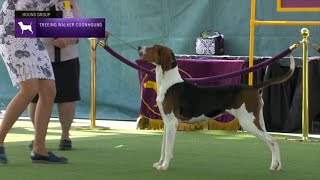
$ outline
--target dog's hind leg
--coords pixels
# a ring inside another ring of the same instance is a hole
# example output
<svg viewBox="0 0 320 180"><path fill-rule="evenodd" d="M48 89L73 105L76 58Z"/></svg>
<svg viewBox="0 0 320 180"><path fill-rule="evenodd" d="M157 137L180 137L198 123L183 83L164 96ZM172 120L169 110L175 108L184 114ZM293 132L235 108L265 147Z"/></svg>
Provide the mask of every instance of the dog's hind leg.
<svg viewBox="0 0 320 180"><path fill-rule="evenodd" d="M271 137L268 133L264 131L259 129L255 124L254 121L256 118L258 119L261 115L259 112L259 117L255 117L253 114L254 113L250 113L246 110L245 105L243 105L238 109L234 109L228 110L228 112L235 116L239 121L240 125L244 128L243 129L261 139L267 144L271 151L272 155L272 160L270 168L270 170L279 170L281 169L281 165L280 154L279 146L276 140ZM261 113L263 112L259 110Z"/></svg>
<svg viewBox="0 0 320 180"><path fill-rule="evenodd" d="M176 117L175 117L173 113L163 116L163 120L165 125L164 141L164 145L162 148L162 157L161 157L159 162L161 162L162 162L161 166L160 163L155 167L157 170L167 170L169 166L170 162L173 157L173 152L175 139L178 123L178 121ZM163 158L164 155L164 160Z"/></svg>
<svg viewBox="0 0 320 180"><path fill-rule="evenodd" d="M273 170L279 170L281 169L280 152L279 146L276 140L271 137L267 132L265 125L264 119L263 112L264 101L263 100L261 96L260 103L261 106L259 112L256 113L259 114L259 123L262 129L265 133L265 135L269 141L272 143L267 143L267 144L272 152L274 152L272 155L272 163L270 169ZM276 167L278 168L275 168Z"/></svg>
<svg viewBox="0 0 320 180"><path fill-rule="evenodd" d="M258 113L259 113L259 121L260 127L261 127L263 131L267 132L264 119L263 112L264 102L261 96L260 103L260 109Z"/></svg>
<svg viewBox="0 0 320 180"><path fill-rule="evenodd" d="M266 140L263 140L266 142L270 149L272 153L272 160L270 168L270 170L275 170L279 171L280 170L282 165L281 164L280 151L279 146L276 140L272 137L266 132L265 131L263 135L266 137Z"/></svg>
<svg viewBox="0 0 320 180"><path fill-rule="evenodd" d="M255 129L245 128L248 132L263 140L267 144L271 151L272 155L272 161L269 169L271 170L275 170L279 171L281 169L281 165L280 154L279 146L276 140L270 136L267 132L262 131L258 129Z"/></svg>

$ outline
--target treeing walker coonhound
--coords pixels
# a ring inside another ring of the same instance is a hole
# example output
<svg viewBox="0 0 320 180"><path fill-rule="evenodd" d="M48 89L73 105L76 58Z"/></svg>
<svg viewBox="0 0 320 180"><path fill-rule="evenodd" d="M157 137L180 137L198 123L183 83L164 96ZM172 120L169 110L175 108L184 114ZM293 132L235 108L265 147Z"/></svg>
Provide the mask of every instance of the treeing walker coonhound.
<svg viewBox="0 0 320 180"><path fill-rule="evenodd" d="M171 49L167 47L159 45L155 45L152 47L139 47L138 49L141 59L156 65L156 81L158 89L156 101L160 112L164 122L164 132L162 144L161 156L159 161L154 163L153 167L159 170L167 170L170 162L173 157L173 150L178 120L192 122L212 119L226 112L235 116L238 120L243 129L261 139L268 145L272 153L272 160L270 170L281 170L281 165L279 145L276 140L267 133L263 117L263 100L260 93L261 88L274 84L278 84L287 81L293 74L295 67L294 59L291 56L290 65L290 69L283 75L277 78L268 80L252 86L242 84L211 87L203 87L195 85L186 81L180 76L175 57Z"/></svg>

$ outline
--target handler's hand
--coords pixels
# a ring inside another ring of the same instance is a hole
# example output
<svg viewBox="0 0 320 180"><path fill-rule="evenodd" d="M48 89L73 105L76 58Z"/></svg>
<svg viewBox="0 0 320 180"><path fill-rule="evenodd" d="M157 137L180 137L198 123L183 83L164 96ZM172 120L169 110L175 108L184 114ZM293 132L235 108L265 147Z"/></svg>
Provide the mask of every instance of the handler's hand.
<svg viewBox="0 0 320 180"><path fill-rule="evenodd" d="M60 48L64 48L69 45L76 44L78 43L78 39L76 38L57 38L59 39L54 39L53 44L53 45L58 47Z"/></svg>

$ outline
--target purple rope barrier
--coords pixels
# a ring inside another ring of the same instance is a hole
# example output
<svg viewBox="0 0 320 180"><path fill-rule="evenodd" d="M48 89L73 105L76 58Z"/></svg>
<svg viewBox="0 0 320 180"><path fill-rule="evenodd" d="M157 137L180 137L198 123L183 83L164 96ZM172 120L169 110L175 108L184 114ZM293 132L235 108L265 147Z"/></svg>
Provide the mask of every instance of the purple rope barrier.
<svg viewBox="0 0 320 180"><path fill-rule="evenodd" d="M312 44L313 48L319 53L320 53L320 49L319 46L313 43ZM310 41L310 43L311 43L311 42Z"/></svg>
<svg viewBox="0 0 320 180"><path fill-rule="evenodd" d="M215 76L211 77L198 78L194 78L188 79L188 81L196 83L197 82L203 82L214 81L219 80L226 79L238 76L249 73L255 71L272 64L286 56L292 52L292 50L288 48L279 54L273 57L258 64L252 67L240 70L225 74Z"/></svg>
<svg viewBox="0 0 320 180"><path fill-rule="evenodd" d="M256 71L268 65L270 65L281 59L291 53L293 51L289 48L279 54L254 66L252 67L240 70L225 74L210 77L196 78L188 78L184 79L186 80L193 83L198 83L205 82L214 81L231 78L234 77L249 73L255 71ZM130 61L117 53L111 48L110 47L106 45L102 47L113 56L117 59L118 59L122 62L133 68L148 74L151 75L155 75L155 72L153 72Z"/></svg>

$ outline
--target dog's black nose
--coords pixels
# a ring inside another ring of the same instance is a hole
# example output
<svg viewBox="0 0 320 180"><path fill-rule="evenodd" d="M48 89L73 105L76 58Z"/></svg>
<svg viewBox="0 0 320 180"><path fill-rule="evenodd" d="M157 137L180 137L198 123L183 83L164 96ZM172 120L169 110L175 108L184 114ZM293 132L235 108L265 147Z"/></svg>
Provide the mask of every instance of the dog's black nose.
<svg viewBox="0 0 320 180"><path fill-rule="evenodd" d="M138 51L139 51L143 48L141 46L138 46Z"/></svg>

